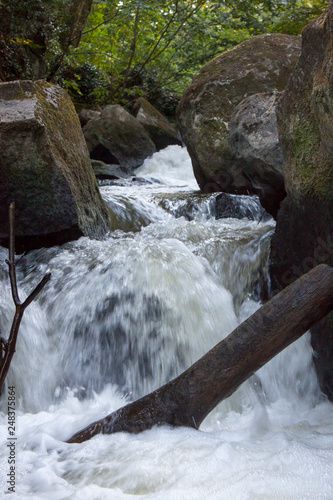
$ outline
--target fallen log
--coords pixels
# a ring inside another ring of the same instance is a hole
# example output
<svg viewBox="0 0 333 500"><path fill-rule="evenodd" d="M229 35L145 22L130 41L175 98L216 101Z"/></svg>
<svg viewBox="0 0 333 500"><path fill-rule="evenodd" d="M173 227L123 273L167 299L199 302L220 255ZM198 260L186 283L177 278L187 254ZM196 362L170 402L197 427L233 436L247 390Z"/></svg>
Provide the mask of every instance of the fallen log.
<svg viewBox="0 0 333 500"><path fill-rule="evenodd" d="M97 421L72 436L67 443L80 443L99 433L109 434L122 431L136 434L157 425L166 424L173 426L185 426L198 428L207 415L224 399L228 397L249 377L277 354L301 336L313 325L333 309L333 268L321 264L294 282L264 305L222 341L182 374L157 390Z"/></svg>

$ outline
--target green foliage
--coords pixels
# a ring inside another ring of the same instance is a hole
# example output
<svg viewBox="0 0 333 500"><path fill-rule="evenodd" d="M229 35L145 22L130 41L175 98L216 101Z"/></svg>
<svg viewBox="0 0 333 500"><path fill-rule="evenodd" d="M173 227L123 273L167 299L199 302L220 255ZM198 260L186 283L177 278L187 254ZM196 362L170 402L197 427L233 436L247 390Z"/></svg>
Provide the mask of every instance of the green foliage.
<svg viewBox="0 0 333 500"><path fill-rule="evenodd" d="M289 3L289 8L282 11L279 17L276 18L272 23L269 30L273 32L285 33L293 35L299 35L305 26L311 21L317 18L324 11L327 6L327 0L314 0L310 2L298 1L295 0Z"/></svg>
<svg viewBox="0 0 333 500"><path fill-rule="evenodd" d="M0 42L0 79L5 81L16 79L34 79L45 78L48 73L48 68L60 55L62 63L71 46L76 46L79 40L90 10L92 0L0 0L0 17L1 21ZM73 16L78 11L78 16Z"/></svg>
<svg viewBox="0 0 333 500"><path fill-rule="evenodd" d="M208 1L198 0L191 2L187 0L171 1L141 0L105 0L94 3L84 35L78 48L71 52L69 60L73 66L80 65L86 62L101 70L109 81L109 87L104 87L100 95L103 102L117 102L124 104L141 95L145 95L150 100L155 100L159 107L168 107L168 100L171 110L178 97L189 84L193 76L204 64L217 55L252 36L268 32L278 32L298 35L307 22L320 14L326 6L326 2L319 0L310 1L280 0L274 2L270 0L214 0Z"/></svg>
<svg viewBox="0 0 333 500"><path fill-rule="evenodd" d="M78 103L94 104L102 99L107 94L108 88L108 81L101 70L87 63L75 68L69 67L71 66L62 67L57 77L56 82L68 91L73 100Z"/></svg>
<svg viewBox="0 0 333 500"><path fill-rule="evenodd" d="M162 111L172 114L180 95L188 85L196 72L207 62L217 55L246 39L262 33L275 32L299 35L305 25L320 14L328 4L323 0L203 0L89 0L0 0L0 11L3 27L0 37L0 79L45 77L48 63L48 78L63 85L77 102L94 103L118 102L125 105L139 96L144 96Z"/></svg>
<svg viewBox="0 0 333 500"><path fill-rule="evenodd" d="M51 30L49 19L49 2L44 2L37 0L2 0L0 4L1 31L0 36L0 76L2 80L7 80L21 78L32 78L39 77L42 72L43 59L46 49L46 40L50 36Z"/></svg>

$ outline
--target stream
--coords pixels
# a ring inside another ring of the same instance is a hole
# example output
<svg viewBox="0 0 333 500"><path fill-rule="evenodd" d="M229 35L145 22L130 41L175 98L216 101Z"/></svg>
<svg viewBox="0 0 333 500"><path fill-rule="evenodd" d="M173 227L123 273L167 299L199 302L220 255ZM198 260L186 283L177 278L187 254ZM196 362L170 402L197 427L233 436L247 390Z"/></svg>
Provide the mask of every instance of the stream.
<svg viewBox="0 0 333 500"><path fill-rule="evenodd" d="M9 443L7 412L9 388L15 393L15 498L57 500L161 499L166 500L275 500L333 499L333 407L320 392L313 365L309 333L305 335L264 366L206 418L200 429L158 427L137 435L123 433L97 436L83 444L65 444L65 440L82 428L165 383L182 372L226 336L260 306L260 300L269 292L268 261L270 242L275 223L262 209L256 197L199 193L186 148L171 145L146 161L137 171L135 180L100 181L101 194L112 210L119 228L101 242L85 238L57 247L36 250L17 257L17 271L20 294L24 299L47 271L52 273L51 281L26 311L21 326L16 350L1 400L0 425L0 470L1 492L7 492ZM14 311L6 263L7 250L0 247L0 326L3 337L8 335Z"/></svg>

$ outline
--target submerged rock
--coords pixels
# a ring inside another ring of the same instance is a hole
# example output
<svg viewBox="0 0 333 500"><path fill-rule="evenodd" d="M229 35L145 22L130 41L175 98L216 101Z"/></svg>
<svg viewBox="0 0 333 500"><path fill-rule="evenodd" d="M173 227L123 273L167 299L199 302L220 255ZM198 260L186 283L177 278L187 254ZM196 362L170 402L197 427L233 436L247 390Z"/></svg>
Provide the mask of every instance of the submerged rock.
<svg viewBox="0 0 333 500"><path fill-rule="evenodd" d="M200 187L204 192L221 191L237 194L258 194L265 207L265 201L263 195L264 189L250 171L237 160L229 142L229 123L236 106L245 98L254 94L278 91L282 91L286 85L291 72L294 68L300 53L300 37L277 34L264 34L242 42L232 50L224 53L204 66L183 95L177 111L178 120L182 137L191 157L195 176Z"/></svg>
<svg viewBox="0 0 333 500"><path fill-rule="evenodd" d="M279 132L286 159L285 178L287 195L278 214L276 232L273 238L271 254L271 270L273 285L278 289L284 287L319 263L333 264L333 48L333 0L324 14L305 28L302 34L302 52L297 66L291 78L277 109ZM312 343L315 353L314 360L322 390L333 400L333 315L331 314L312 328Z"/></svg>
<svg viewBox="0 0 333 500"><path fill-rule="evenodd" d="M156 150L155 146L142 124L138 122L135 118L119 105L107 105L98 117L89 121L83 130L91 158L102 161L107 164L117 164L131 168L135 168L141 165L147 157L151 156Z"/></svg>
<svg viewBox="0 0 333 500"><path fill-rule="evenodd" d="M182 142L179 137L176 127L172 124L155 108L144 98L139 98L134 105L134 114L136 118L145 128L156 147L157 151L165 148L170 145L182 145Z"/></svg>
<svg viewBox="0 0 333 500"><path fill-rule="evenodd" d="M0 236L2 245L8 234L8 206L13 200L16 205L16 236L30 239L27 247L44 245L48 237L51 244L81 234L94 238L102 238L111 229L111 216L108 208L101 198L77 115L68 94L61 88L43 81L17 81L0 84L0 219L1 223Z"/></svg>

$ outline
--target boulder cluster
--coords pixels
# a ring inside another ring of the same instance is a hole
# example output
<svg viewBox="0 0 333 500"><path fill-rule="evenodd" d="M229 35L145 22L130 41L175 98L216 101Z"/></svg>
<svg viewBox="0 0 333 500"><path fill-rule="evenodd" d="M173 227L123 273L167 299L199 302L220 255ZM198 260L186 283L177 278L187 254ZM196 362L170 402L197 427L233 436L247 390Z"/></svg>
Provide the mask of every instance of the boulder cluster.
<svg viewBox="0 0 333 500"><path fill-rule="evenodd" d="M262 205L277 221L276 231L272 241L270 264L272 293L277 292L320 263L333 264L333 0L326 11L305 28L301 37L278 34L264 34L245 41L205 65L195 77L181 99L177 112L177 119L181 137L174 126L143 98L137 100L130 112L118 105L110 105L101 110L81 110L78 116L68 94L59 87L43 81L17 81L0 84L0 244L4 244L8 236L7 209L12 200L16 203L17 217L16 234L23 248L59 243L82 234L95 238L102 238L117 225L115 217L100 196L96 177L121 177L131 173L156 151L171 144L185 144L191 157L195 176L202 191L258 195ZM322 389L333 401L333 317L332 313L312 329L312 343L315 353L314 359Z"/></svg>
<svg viewBox="0 0 333 500"><path fill-rule="evenodd" d="M132 115L119 105L106 106L102 111L81 110L78 116L69 95L60 86L41 81L16 81L0 83L0 244L5 245L8 239L8 207L14 200L16 208L16 231L17 247L19 251L37 247L53 245L84 235L94 238L102 238L118 226L118 220L101 197L96 178L118 178L133 175L133 170L156 151L170 144L181 144L176 127L142 98L137 101Z"/></svg>

